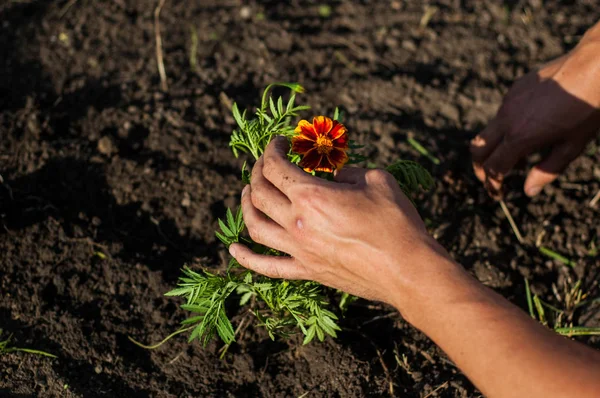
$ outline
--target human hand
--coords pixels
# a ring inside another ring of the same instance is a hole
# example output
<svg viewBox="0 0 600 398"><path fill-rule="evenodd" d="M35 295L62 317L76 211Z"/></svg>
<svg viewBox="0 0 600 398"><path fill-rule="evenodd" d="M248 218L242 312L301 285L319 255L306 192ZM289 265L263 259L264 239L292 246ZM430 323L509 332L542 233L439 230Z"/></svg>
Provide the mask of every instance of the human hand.
<svg viewBox="0 0 600 398"><path fill-rule="evenodd" d="M230 247L231 254L244 266L262 274L277 278L315 280L325 285L369 299L379 300L401 307L395 299L395 291L404 286L406 295L422 271L422 258L439 249L433 239L429 237L422 221L412 204L404 195L392 175L382 170L354 168L343 169L336 174L334 182L311 176L287 160L288 145L286 139L278 137L269 146L253 168L251 183L242 193L242 209L248 230L253 240L291 255L291 257L281 257L258 255L242 244L235 244Z"/></svg>
<svg viewBox="0 0 600 398"><path fill-rule="evenodd" d="M517 81L507 94L497 114L484 131L472 140L471 149L475 174L485 185L492 196L498 198L502 197L502 182L507 173L522 159L531 153L547 148L551 149L549 155L531 169L525 182L524 189L528 196L536 196L545 185L551 182L582 152L589 141L596 135L600 128L600 59L600 40L590 37L579 44L572 52L529 74Z"/></svg>

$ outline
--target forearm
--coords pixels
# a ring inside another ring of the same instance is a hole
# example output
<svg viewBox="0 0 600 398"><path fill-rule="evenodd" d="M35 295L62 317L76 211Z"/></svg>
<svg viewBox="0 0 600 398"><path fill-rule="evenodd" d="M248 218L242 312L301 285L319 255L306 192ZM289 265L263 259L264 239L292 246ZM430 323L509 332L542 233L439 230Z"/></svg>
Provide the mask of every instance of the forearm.
<svg viewBox="0 0 600 398"><path fill-rule="evenodd" d="M583 43L595 41L600 41L600 21L599 21L589 29L588 30L583 37L580 43Z"/></svg>
<svg viewBox="0 0 600 398"><path fill-rule="evenodd" d="M597 396L600 386L600 354L585 346L557 335L530 318L522 311L468 275L461 267L444 256L436 253L422 256L423 270L436 269L423 279L424 283L415 283L413 288L398 290L398 306L409 322L422 331L444 350L456 364L486 396L495 397ZM436 262L436 267L431 267L432 262Z"/></svg>

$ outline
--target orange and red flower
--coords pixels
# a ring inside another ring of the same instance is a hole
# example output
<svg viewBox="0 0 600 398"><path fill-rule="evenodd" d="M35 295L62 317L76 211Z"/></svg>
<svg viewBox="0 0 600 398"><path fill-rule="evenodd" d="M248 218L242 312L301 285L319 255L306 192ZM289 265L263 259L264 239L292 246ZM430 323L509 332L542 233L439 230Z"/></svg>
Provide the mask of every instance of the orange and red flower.
<svg viewBox="0 0 600 398"><path fill-rule="evenodd" d="M306 120L301 120L295 130L295 135L292 139L292 151L304 156L298 165L308 172L316 171L331 172L342 167L348 160L348 156L346 152L348 149L348 136L347 131L344 125L325 116L318 116L313 118L313 123L310 123Z"/></svg>

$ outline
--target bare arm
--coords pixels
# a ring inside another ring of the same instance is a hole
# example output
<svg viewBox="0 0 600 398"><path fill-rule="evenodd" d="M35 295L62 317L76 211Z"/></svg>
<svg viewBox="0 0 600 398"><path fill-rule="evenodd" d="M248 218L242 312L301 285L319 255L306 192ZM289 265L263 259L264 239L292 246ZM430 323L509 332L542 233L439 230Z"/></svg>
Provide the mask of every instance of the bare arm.
<svg viewBox="0 0 600 398"><path fill-rule="evenodd" d="M488 397L502 397L597 396L600 389L600 354L589 348L559 336L544 328L506 300L480 284L449 258L446 252L429 236L417 212L401 191L392 176L383 171L348 168L337 174L337 183L312 177L287 161L287 141L280 138L271 143L253 169L251 185L245 188L242 198L244 217L252 239L287 253L292 257L260 256L241 244L231 245L231 253L244 266L272 277L315 280L329 286L370 299L383 301L395 306L411 324L420 329L439 345Z"/></svg>
<svg viewBox="0 0 600 398"><path fill-rule="evenodd" d="M434 287L430 287L427 297L418 291L412 293L417 299L412 300L409 319L413 325L420 329L442 348L458 366L487 397L596 397L600 392L600 352L556 334L532 319L518 308L462 271L456 269L456 264L440 256L433 259L445 275ZM399 290L397 296L403 295Z"/></svg>

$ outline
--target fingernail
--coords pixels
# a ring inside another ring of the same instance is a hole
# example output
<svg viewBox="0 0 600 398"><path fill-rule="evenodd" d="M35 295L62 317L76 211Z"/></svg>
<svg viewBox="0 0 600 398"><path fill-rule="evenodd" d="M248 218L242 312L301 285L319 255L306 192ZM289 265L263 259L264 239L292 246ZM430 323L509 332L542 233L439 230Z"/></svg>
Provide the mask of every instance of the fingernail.
<svg viewBox="0 0 600 398"><path fill-rule="evenodd" d="M243 189L241 195L241 197L245 197L243 196L247 193L249 186L249 185L246 185Z"/></svg>
<svg viewBox="0 0 600 398"><path fill-rule="evenodd" d="M229 248L229 252L232 257L235 257L235 251L236 253L234 245L231 245Z"/></svg>
<svg viewBox="0 0 600 398"><path fill-rule="evenodd" d="M473 147L481 147L485 146L485 140L478 135L474 138L470 142Z"/></svg>
<svg viewBox="0 0 600 398"><path fill-rule="evenodd" d="M541 191L543 187L541 186L531 186L526 189L526 192L527 196L532 197L538 195Z"/></svg>

